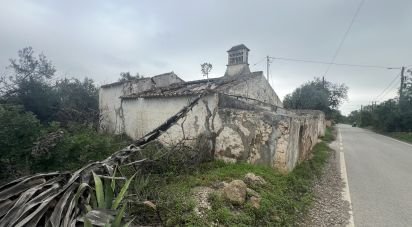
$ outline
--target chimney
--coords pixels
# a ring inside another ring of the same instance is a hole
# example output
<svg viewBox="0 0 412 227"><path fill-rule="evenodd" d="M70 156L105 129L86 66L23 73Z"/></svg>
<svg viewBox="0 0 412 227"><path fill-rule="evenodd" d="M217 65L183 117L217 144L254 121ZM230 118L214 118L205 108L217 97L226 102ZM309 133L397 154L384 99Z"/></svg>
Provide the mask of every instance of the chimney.
<svg viewBox="0 0 412 227"><path fill-rule="evenodd" d="M235 76L250 73L250 71L248 61L248 52L250 51L243 43L239 45L234 46L226 52L228 52L228 62L226 71L225 76Z"/></svg>

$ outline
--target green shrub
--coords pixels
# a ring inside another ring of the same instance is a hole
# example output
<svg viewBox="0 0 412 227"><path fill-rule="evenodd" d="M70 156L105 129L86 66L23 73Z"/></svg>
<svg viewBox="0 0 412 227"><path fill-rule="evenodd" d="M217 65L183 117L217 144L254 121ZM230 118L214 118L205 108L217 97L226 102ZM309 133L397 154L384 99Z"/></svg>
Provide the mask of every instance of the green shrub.
<svg viewBox="0 0 412 227"><path fill-rule="evenodd" d="M115 152L127 146L130 142L128 138L120 136L114 136L105 134L101 134L90 128L82 126L71 126L70 128L64 131L64 136L61 141L46 154L39 157L34 158L32 168L34 172L40 172L60 170L75 170L90 162L102 160L108 157Z"/></svg>
<svg viewBox="0 0 412 227"><path fill-rule="evenodd" d="M25 112L21 106L8 105L4 105L0 105L0 179L6 180L30 173L30 156L33 143L41 133L42 128L39 121L31 112Z"/></svg>

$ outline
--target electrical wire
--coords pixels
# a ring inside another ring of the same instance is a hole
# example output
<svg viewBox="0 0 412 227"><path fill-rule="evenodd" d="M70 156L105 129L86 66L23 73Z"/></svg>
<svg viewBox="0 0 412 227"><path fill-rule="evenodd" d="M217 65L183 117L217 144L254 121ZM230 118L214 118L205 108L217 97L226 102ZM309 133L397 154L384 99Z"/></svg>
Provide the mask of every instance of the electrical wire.
<svg viewBox="0 0 412 227"><path fill-rule="evenodd" d="M386 93L382 95L382 96L379 101L380 102L382 102L388 94L389 94L393 91L398 89L397 87L397 83L394 83L390 89L388 89Z"/></svg>
<svg viewBox="0 0 412 227"><path fill-rule="evenodd" d="M266 58L265 56L264 58L252 65L253 66L255 66L259 64L265 60Z"/></svg>
<svg viewBox="0 0 412 227"><path fill-rule="evenodd" d="M355 12L355 13L352 18L350 23L341 40L332 58L331 62L333 63L338 55L351 29L356 18L359 13L362 6L365 0L361 0ZM322 75L326 76L326 75L329 71L332 65L333 64L329 64L324 74Z"/></svg>
<svg viewBox="0 0 412 227"><path fill-rule="evenodd" d="M269 57L275 60L291 61L296 62L312 63L319 64L324 64L341 66L356 67L372 68L389 69L396 69L400 67L397 67L386 66L372 65L355 64L343 63L338 63L322 61L314 60L309 60L292 58L278 57Z"/></svg>
<svg viewBox="0 0 412 227"><path fill-rule="evenodd" d="M393 79L385 89L377 96L376 96L374 100L378 101L378 100L387 90L387 88L388 90L390 86L391 87L396 80L401 75L400 71Z"/></svg>

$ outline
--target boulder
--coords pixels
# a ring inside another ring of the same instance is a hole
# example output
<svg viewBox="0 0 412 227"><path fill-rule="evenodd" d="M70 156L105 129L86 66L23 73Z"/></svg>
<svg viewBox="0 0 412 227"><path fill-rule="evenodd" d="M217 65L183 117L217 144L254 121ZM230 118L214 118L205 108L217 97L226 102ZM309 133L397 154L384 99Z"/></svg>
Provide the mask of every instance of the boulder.
<svg viewBox="0 0 412 227"><path fill-rule="evenodd" d="M251 197L250 197L249 201L254 208L259 209L260 207L260 203L261 199L262 198L253 196Z"/></svg>
<svg viewBox="0 0 412 227"><path fill-rule="evenodd" d="M223 187L223 194L224 198L228 200L230 202L235 205L243 205L246 199L247 187L245 183L241 180L234 180L228 184L224 189Z"/></svg>
<svg viewBox="0 0 412 227"><path fill-rule="evenodd" d="M258 176L253 173L247 173L244 178L244 181L247 185L251 186L252 185L262 185L266 184L266 182L262 177Z"/></svg>

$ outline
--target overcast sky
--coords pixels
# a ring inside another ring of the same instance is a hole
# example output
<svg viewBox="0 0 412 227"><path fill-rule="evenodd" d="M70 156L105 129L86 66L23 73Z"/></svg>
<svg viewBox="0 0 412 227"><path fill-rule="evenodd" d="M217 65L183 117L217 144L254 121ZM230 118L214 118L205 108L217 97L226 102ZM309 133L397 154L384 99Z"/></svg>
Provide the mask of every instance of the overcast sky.
<svg viewBox="0 0 412 227"><path fill-rule="evenodd" d="M213 64L212 77L223 76L227 62L227 49L234 45L243 43L251 49L249 63L253 71L265 70L265 62L261 60L266 56L294 58L312 60L327 61L331 60L361 0L325 0L243 1L239 0L227 1L220 0L206 1L181 0L171 1L46 1L38 0L34 1L0 0L0 70L5 71L9 58L16 58L18 49L31 45L37 53L43 52L54 63L60 76L82 78L86 76L94 79L98 84L102 84L116 81L120 72L128 71L148 76L173 71L185 80L202 79L200 64L207 61ZM412 0L366 0L361 9L335 61L341 63L376 65L396 67L404 65L412 65ZM400 71L395 70L333 66L326 75L326 79L333 82L344 83L349 86L349 100L340 109L346 114L375 99ZM271 66L271 84L281 98L304 82L323 75L328 65L274 60ZM394 97L396 91L396 87L392 87L384 98Z"/></svg>

